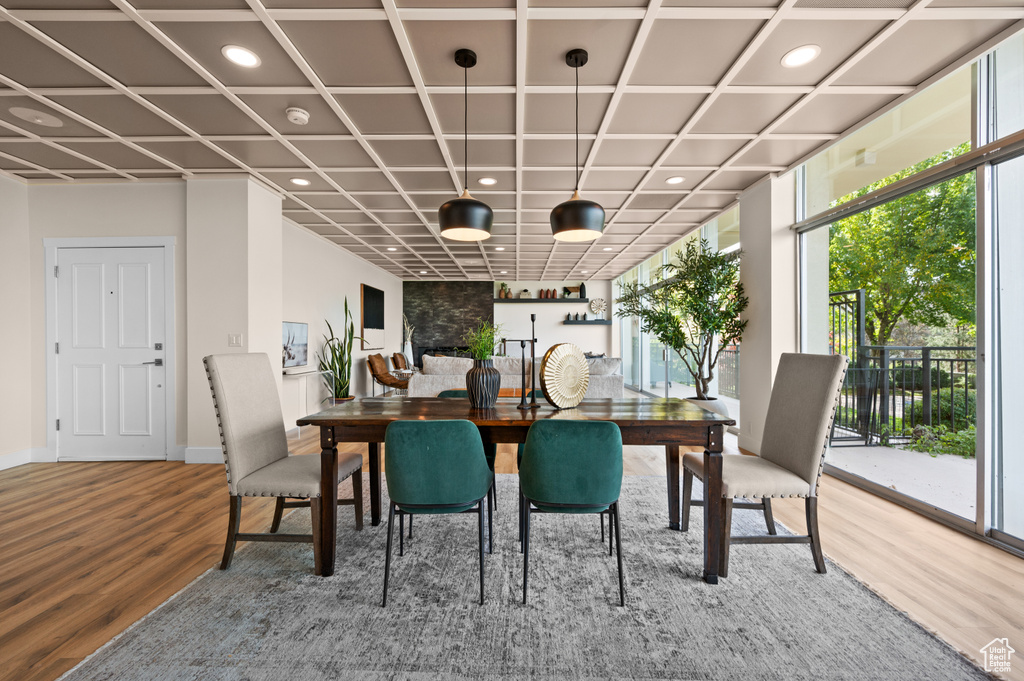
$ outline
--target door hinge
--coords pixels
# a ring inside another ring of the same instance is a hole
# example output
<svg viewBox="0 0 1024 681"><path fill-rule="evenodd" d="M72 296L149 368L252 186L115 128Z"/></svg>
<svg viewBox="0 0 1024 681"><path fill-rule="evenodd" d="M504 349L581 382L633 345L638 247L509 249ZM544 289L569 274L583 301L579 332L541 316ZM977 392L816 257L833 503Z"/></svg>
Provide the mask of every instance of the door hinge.
<svg viewBox="0 0 1024 681"><path fill-rule="evenodd" d="M58 418L56 421L56 430L59 431L60 429L60 421Z"/></svg>
<svg viewBox="0 0 1024 681"><path fill-rule="evenodd" d="M55 265L54 268L54 274L55 278L58 277L59 277L59 266Z"/></svg>
<svg viewBox="0 0 1024 681"><path fill-rule="evenodd" d="M59 354L59 342L55 342L55 354Z"/></svg>

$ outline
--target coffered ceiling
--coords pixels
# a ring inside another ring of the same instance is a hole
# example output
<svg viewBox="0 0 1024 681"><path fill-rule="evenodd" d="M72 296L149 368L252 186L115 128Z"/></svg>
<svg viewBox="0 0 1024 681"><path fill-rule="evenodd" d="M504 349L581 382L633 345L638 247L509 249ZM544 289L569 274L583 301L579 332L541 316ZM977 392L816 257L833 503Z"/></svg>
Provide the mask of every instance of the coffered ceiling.
<svg viewBox="0 0 1024 681"><path fill-rule="evenodd" d="M284 193L285 217L404 279L548 279L613 278L734 203L739 193L768 174L782 171L953 65L962 64L1024 26L1023 0L409 0L0 0L0 173L34 182L123 181L248 173ZM474 49L480 62L469 72L470 190L496 212L492 239L479 243L448 242L437 234L437 208L462 188L463 73L452 57L461 46ZM551 208L570 197L574 183L573 74L563 57L570 48L588 49L591 61L580 70L581 192L607 209L606 234L592 244L555 243L548 222ZM820 57L800 68L783 68L781 58L787 51L811 43L821 47ZM224 45L241 45L260 56L257 68L238 67L221 56ZM10 111L19 107L47 113L63 122L53 128L24 120ZM300 107L311 114L307 126L287 121L287 107ZM497 180L491 187L477 184L482 176Z"/></svg>

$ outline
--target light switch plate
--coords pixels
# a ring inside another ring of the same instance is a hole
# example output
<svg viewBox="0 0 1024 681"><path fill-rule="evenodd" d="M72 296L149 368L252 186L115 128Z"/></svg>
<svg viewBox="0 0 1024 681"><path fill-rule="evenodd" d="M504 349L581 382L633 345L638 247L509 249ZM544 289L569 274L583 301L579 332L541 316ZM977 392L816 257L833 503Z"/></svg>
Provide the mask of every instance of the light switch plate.
<svg viewBox="0 0 1024 681"><path fill-rule="evenodd" d="M228 347L242 347L242 334L228 334Z"/></svg>

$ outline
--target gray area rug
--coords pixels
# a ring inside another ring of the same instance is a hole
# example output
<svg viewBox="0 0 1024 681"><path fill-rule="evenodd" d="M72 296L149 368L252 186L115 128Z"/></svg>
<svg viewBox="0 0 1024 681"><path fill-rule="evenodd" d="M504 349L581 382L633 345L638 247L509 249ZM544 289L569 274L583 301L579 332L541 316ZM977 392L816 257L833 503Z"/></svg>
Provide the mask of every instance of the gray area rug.
<svg viewBox="0 0 1024 681"><path fill-rule="evenodd" d="M478 606L476 516L419 516L404 557L397 557L397 530L388 608L380 608L387 522L355 532L348 507L339 508L338 567L330 579L313 576L311 546L294 544L251 544L238 551L230 571L210 571L65 676L68 680L363 679L475 679L508 678L569 679L982 679L990 677L830 563L828 575L817 575L807 545L733 546L729 578L712 587L700 580L702 563L701 510L696 507L689 534L667 530L664 478L626 477L621 500L627 603L619 608L615 558L609 557L595 516L534 515L531 549L530 603L521 605L522 562L516 539L516 477L500 475L494 554L486 556L486 605ZM764 532L761 514L739 510L733 514L736 534ZM284 520L282 532L308 532L308 510L297 510Z"/></svg>

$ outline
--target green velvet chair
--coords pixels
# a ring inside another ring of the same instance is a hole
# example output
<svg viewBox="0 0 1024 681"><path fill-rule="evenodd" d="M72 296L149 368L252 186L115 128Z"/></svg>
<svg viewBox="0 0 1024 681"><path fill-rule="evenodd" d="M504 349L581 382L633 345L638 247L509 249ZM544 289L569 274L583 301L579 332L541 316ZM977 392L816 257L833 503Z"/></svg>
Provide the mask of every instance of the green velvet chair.
<svg viewBox="0 0 1024 681"><path fill-rule="evenodd" d="M523 527L523 604L527 598L531 514L537 513L599 514L608 510L617 553L620 605L625 604L618 500L620 495L623 472L622 440L619 428L615 423L596 421L542 420L530 426L519 471L524 518Z"/></svg>
<svg viewBox="0 0 1024 681"><path fill-rule="evenodd" d="M484 443L484 451L488 465L493 473L496 457L496 444L492 443ZM468 399L468 390L446 390L439 393L436 397L443 398L457 398ZM492 484L489 497L489 511L494 512L497 506L496 497L496 486ZM522 445L520 445L519 455L521 459ZM412 530L410 517L410 537Z"/></svg>
<svg viewBox="0 0 1024 681"><path fill-rule="evenodd" d="M480 604L484 602L484 500L493 484L493 473L487 465L482 440L476 425L467 420L440 420L436 421L398 421L390 424L385 431L386 479L390 502L382 607L386 607L392 548L392 529L396 512L402 519L405 514L446 514L472 512L479 516Z"/></svg>

